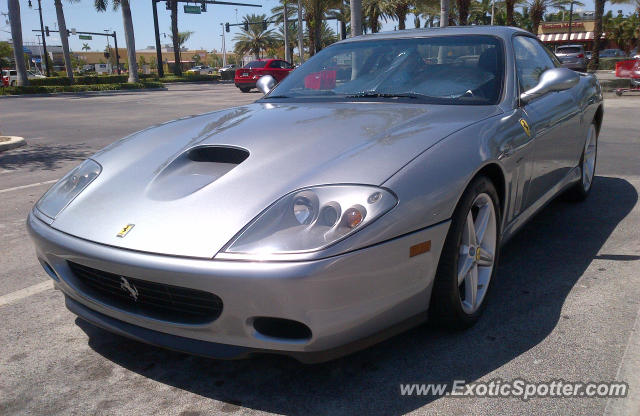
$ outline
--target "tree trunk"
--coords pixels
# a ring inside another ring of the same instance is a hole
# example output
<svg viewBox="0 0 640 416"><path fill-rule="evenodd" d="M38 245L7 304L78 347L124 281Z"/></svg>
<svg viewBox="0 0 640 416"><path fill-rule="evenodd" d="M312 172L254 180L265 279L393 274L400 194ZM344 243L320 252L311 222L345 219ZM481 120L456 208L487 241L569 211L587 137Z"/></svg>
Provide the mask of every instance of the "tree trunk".
<svg viewBox="0 0 640 416"><path fill-rule="evenodd" d="M315 27L314 26L315 34L315 40L316 38L315 47L315 53L318 53L322 48L321 35L322 31L323 15L320 5L320 0L315 0L314 3Z"/></svg>
<svg viewBox="0 0 640 416"><path fill-rule="evenodd" d="M13 44L14 57L16 65L17 75L17 86L25 86L29 84L24 57L23 48L22 32L20 10L19 0L8 0L8 13L10 21Z"/></svg>
<svg viewBox="0 0 640 416"><path fill-rule="evenodd" d="M182 75L181 63L180 50L178 30L178 12L177 8L178 4L176 1L171 1L171 22L172 40L174 52L174 73L177 77Z"/></svg>
<svg viewBox="0 0 640 416"><path fill-rule="evenodd" d="M396 9L395 13L398 20L398 30L405 30L406 28L406 17L408 10L409 9L405 6L400 6Z"/></svg>
<svg viewBox="0 0 640 416"><path fill-rule="evenodd" d="M457 0L458 12L458 24L463 26L468 24L468 20L469 8L470 4L470 0Z"/></svg>
<svg viewBox="0 0 640 416"><path fill-rule="evenodd" d="M138 67L136 59L135 42L134 31L130 7L129 0L121 0L120 4L123 20L124 31L127 50L128 66L129 70L128 83L134 83L139 82Z"/></svg>
<svg viewBox="0 0 640 416"><path fill-rule="evenodd" d="M592 50L592 58L589 62L588 67L591 70L597 70L599 66L599 53L601 45L601 39L603 28L603 19L605 0L595 0L595 10L594 17L595 21L594 34L594 38Z"/></svg>
<svg viewBox="0 0 640 416"><path fill-rule="evenodd" d="M56 11L59 33L62 45L66 72L68 78L73 82L73 70L71 62L68 41L68 36L64 14L62 5L61 0L54 0Z"/></svg>
<svg viewBox="0 0 640 416"><path fill-rule="evenodd" d="M513 26L514 24L513 15L514 17L514 10L515 0L507 0L505 1L506 13L506 26Z"/></svg>

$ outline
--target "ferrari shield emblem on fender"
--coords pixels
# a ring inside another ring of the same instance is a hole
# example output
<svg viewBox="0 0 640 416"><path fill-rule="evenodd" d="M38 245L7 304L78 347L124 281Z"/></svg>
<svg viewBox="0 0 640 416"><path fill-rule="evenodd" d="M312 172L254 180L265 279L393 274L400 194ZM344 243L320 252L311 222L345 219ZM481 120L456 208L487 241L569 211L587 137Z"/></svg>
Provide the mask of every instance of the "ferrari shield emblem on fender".
<svg viewBox="0 0 640 416"><path fill-rule="evenodd" d="M123 238L124 237L128 234L135 225L133 224L128 224L120 230L117 234L117 237Z"/></svg>
<svg viewBox="0 0 640 416"><path fill-rule="evenodd" d="M529 137L531 137L530 127L529 126L525 119L521 118L520 121L520 123L524 131L527 135Z"/></svg>

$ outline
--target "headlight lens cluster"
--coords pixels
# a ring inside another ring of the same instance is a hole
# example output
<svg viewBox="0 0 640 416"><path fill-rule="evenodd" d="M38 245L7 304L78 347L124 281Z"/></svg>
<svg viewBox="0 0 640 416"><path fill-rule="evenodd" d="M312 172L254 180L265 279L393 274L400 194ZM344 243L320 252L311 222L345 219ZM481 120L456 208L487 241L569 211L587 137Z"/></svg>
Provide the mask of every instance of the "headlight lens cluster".
<svg viewBox="0 0 640 416"><path fill-rule="evenodd" d="M55 219L57 215L99 175L102 169L98 163L88 158L80 165L71 171L47 191L43 197L37 202L36 206L39 211L51 219Z"/></svg>
<svg viewBox="0 0 640 416"><path fill-rule="evenodd" d="M362 228L394 207L398 200L390 191L372 186L330 185L304 189L287 195L279 200L248 225L246 229L228 245L225 251L229 253L258 254L283 254L308 252L322 249L344 238Z"/></svg>

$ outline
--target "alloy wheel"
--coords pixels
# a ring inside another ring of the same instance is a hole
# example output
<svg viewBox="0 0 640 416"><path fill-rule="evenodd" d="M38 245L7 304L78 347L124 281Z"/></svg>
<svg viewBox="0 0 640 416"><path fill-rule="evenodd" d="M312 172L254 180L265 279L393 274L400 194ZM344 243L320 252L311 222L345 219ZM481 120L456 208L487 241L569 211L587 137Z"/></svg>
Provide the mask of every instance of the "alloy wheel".
<svg viewBox="0 0 640 416"><path fill-rule="evenodd" d="M481 193L475 199L467 215L459 248L459 257L457 271L457 279L461 304L463 311L468 314L474 313L482 304L492 275L497 245L497 225L495 208L491 197L485 193Z"/></svg>

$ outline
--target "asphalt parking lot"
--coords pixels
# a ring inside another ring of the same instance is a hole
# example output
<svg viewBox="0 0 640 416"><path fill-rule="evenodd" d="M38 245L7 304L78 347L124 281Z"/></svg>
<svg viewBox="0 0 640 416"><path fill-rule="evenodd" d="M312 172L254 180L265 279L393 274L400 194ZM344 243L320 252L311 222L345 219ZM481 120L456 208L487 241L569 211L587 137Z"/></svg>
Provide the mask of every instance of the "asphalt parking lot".
<svg viewBox="0 0 640 416"><path fill-rule="evenodd" d="M0 132L25 137L29 145L0 155L0 415L25 414L122 414L199 415L224 413L247 414L582 414L640 414L640 210L637 199L640 188L640 96L606 99L605 116L599 143L599 158L592 196L584 203L574 204L560 200L551 203L503 249L501 263L485 314L477 326L461 333L421 326L368 349L332 362L308 366L284 357L264 356L242 361L216 361L167 351L115 336L76 319L64 306L63 296L55 290L36 259L23 222L34 202L53 182L86 157L115 140L153 124L181 117L247 103L260 97L259 93L242 94L232 85L171 84L168 90L109 94L0 98ZM400 383L465 382L496 380L626 381L630 387L628 399L570 398L535 398L525 402L516 398L459 398L400 395Z"/></svg>

